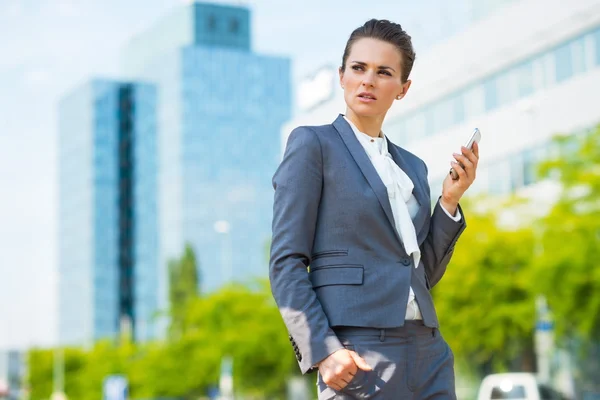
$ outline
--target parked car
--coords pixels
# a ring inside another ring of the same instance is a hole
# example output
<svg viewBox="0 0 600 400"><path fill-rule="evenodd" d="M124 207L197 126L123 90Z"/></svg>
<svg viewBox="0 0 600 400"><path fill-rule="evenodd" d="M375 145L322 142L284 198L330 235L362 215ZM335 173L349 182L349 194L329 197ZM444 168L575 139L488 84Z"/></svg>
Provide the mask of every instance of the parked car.
<svg viewBox="0 0 600 400"><path fill-rule="evenodd" d="M492 374L484 378L479 389L478 400L568 400L564 395L547 385L539 383L535 375L531 373L505 373L503 374Z"/></svg>

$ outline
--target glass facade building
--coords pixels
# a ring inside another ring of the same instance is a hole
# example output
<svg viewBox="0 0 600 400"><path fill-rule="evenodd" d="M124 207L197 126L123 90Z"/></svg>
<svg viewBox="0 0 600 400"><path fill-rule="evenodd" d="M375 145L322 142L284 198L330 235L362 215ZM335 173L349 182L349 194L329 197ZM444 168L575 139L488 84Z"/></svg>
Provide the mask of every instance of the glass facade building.
<svg viewBox="0 0 600 400"><path fill-rule="evenodd" d="M124 51L123 72L132 83L104 80L95 80L65 96L60 105L59 174L59 337L61 343L84 343L111 336L130 328L138 341L154 338L165 332L164 320L155 319L156 312L168 310L168 262L182 255L186 244L190 244L196 253L202 290L211 291L231 280L247 282L255 277L267 277L273 194L271 178L280 160L280 127L291 115L290 59L253 53L250 44L250 11L243 7L195 3L179 8L133 39Z"/></svg>
<svg viewBox="0 0 600 400"><path fill-rule="evenodd" d="M116 336L127 324L137 338L153 336L148 327L157 304L156 255L157 230L155 159L155 115L156 91L151 85L133 84L104 80L94 80L64 97L59 106L59 306L59 342L63 344L84 344L102 338Z"/></svg>
<svg viewBox="0 0 600 400"><path fill-rule="evenodd" d="M131 41L123 53L123 65L129 76L153 82L157 87L160 97L158 109L158 200L160 243L159 248L160 290L163 308L167 303L168 284L166 267L169 260L181 256L187 243L191 244L199 262L201 290L210 291L231 280L247 281L257 276L266 277L268 269L267 248L271 233L272 193L271 178L280 160L280 127L291 115L291 92L290 59L253 53L250 44L250 11L245 7L195 3L175 12ZM163 38L160 46L154 44L155 38Z"/></svg>

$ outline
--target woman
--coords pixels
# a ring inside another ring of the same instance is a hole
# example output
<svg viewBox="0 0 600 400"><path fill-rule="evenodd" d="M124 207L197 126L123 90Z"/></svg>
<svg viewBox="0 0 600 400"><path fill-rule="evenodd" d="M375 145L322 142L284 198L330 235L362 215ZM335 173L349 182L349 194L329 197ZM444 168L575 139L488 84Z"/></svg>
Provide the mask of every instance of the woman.
<svg viewBox="0 0 600 400"><path fill-rule="evenodd" d="M380 129L391 104L405 97L412 82L408 79L415 57L410 37L397 23L372 19L354 31L348 40L339 73L347 109L331 125L297 127L289 136L284 157L273 178L275 191L270 273L272 291L286 325L302 372L318 370L319 399L375 398L380 399L455 399L453 355L438 330L438 320L429 291L443 276L456 242L466 225L458 201L474 180L478 161L478 145L471 151L463 147L451 165L458 173L458 180L447 177L443 184L443 191L432 214L426 164L421 159L390 142Z"/></svg>

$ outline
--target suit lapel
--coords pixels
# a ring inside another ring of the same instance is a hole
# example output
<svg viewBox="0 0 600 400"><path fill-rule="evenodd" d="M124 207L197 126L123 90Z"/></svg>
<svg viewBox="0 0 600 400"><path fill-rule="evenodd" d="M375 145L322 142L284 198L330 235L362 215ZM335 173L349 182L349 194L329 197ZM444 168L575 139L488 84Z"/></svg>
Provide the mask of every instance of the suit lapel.
<svg viewBox="0 0 600 400"><path fill-rule="evenodd" d="M339 133L346 146L365 177L367 181L376 195L390 223L394 229L397 239L402 243L396 230L393 215L386 188L364 149L356 137L352 129L341 114L334 122L333 125Z"/></svg>
<svg viewBox="0 0 600 400"><path fill-rule="evenodd" d="M420 238L419 235L423 230L426 221L428 210L428 197L425 191L425 189L422 183L422 179L417 172L416 168L407 161L406 157L404 157L394 144L391 143L388 138L388 150L395 162L409 177L412 181L414 186L412 192L419 205L419 208L417 213L413 219L413 222L419 243L421 243L423 238Z"/></svg>

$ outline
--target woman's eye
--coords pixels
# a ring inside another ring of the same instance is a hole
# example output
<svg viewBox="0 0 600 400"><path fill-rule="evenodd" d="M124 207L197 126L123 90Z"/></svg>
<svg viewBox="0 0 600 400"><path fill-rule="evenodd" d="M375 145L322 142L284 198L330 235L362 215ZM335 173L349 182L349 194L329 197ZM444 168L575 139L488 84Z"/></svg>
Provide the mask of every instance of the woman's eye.
<svg viewBox="0 0 600 400"><path fill-rule="evenodd" d="M388 71L384 70L380 70L382 71L378 71L381 73L388 76L392 76L391 75Z"/></svg>
<svg viewBox="0 0 600 400"><path fill-rule="evenodd" d="M362 70L363 68L363 67L358 65L354 65L353 67L352 65L352 69L358 71L358 70Z"/></svg>

